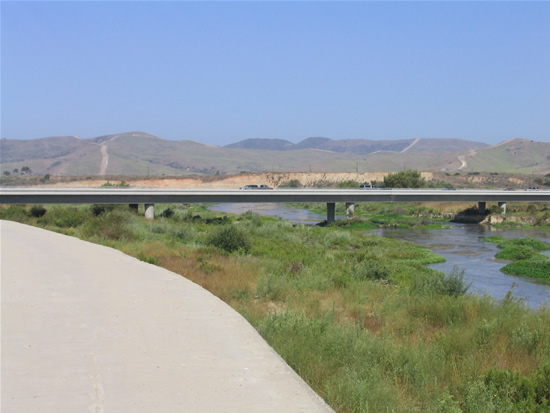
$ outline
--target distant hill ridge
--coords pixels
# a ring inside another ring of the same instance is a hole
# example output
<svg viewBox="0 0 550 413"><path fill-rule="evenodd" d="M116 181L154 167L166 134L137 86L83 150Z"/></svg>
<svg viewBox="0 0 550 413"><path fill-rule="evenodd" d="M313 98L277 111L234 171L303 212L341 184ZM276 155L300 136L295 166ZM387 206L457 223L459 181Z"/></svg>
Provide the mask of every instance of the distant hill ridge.
<svg viewBox="0 0 550 413"><path fill-rule="evenodd" d="M333 140L328 138L318 137L312 137L295 144L286 140L278 139L247 139L224 147L234 149L282 150L319 149L342 153L368 154L380 151L402 152L406 150L410 152L440 152L449 153L489 147L490 145L483 143L458 139L414 139L392 140L377 140L355 139Z"/></svg>
<svg viewBox="0 0 550 413"><path fill-rule="evenodd" d="M29 166L35 175L155 175L178 176L193 174L230 174L248 172L387 172L414 169L425 171L447 171L455 173L479 171L529 173L550 173L550 144L517 138L492 146L483 143L457 139L428 139L376 140L351 139L337 140L320 137L311 137L295 144L285 139L247 139L225 147L204 144L190 140L166 140L144 132L134 131L85 139L75 136L62 136L28 140L0 139L0 172L2 176L13 173L18 173L23 166Z"/></svg>

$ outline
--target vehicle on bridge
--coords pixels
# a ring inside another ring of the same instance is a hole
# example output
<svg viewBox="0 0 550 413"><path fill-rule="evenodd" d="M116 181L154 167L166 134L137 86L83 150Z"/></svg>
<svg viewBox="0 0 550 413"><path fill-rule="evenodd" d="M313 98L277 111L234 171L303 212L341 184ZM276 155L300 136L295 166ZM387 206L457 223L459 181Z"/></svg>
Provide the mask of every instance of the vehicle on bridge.
<svg viewBox="0 0 550 413"><path fill-rule="evenodd" d="M385 189L385 187L381 186L372 185L368 184L363 184L358 187L361 189L370 190L381 189Z"/></svg>
<svg viewBox="0 0 550 413"><path fill-rule="evenodd" d="M266 185L246 185L238 189L243 190L271 190L274 189Z"/></svg>

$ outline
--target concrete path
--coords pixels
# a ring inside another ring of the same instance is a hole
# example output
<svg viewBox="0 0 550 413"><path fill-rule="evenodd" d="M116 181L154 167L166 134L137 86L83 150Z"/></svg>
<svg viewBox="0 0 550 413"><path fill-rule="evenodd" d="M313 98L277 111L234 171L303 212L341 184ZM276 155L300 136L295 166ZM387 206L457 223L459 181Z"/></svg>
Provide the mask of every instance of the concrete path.
<svg viewBox="0 0 550 413"><path fill-rule="evenodd" d="M327 412L332 411L285 363L243 318L220 300L202 288L176 274L125 255L115 250L21 224L1 221L1 398L1 413L126 412L163 412Z"/></svg>

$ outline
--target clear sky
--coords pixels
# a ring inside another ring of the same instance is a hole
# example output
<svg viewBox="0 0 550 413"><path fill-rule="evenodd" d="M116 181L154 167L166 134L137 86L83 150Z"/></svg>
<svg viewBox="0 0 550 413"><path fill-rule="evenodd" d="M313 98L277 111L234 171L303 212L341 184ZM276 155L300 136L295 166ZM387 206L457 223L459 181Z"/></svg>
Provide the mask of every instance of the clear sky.
<svg viewBox="0 0 550 413"><path fill-rule="evenodd" d="M458 138L495 144L514 137L550 142L550 2L353 2L308 1L298 2L76 1L44 2L1 1L1 138L28 139L75 134L84 138L138 130L171 140L189 139L219 146L250 138L277 138L298 142L310 136L340 139Z"/></svg>

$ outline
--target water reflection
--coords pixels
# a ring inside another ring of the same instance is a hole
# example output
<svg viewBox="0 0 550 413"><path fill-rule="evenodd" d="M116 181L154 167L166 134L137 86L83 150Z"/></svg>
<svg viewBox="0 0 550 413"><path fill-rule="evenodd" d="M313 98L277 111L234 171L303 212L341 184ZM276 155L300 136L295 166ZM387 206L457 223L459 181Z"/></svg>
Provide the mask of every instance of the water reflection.
<svg viewBox="0 0 550 413"><path fill-rule="evenodd" d="M514 297L522 297L530 307L537 308L544 303L550 306L550 285L542 284L534 279L507 275L499 271L508 261L494 259L495 255L499 250L494 243L481 241L486 237L492 235L499 235L506 238L518 238L529 236L550 243L550 232L537 230L497 230L486 226L474 224L451 224L451 229L443 230L417 230L383 229L373 230L366 233L389 238L395 238L408 241L425 247L444 257L447 261L441 264L437 264L430 267L448 274L456 266L465 272L465 279L472 284L469 293L486 294L501 300L512 287ZM294 223L315 224L326 219L326 216L303 209L294 208L281 204L268 203L264 204L251 203L247 204L228 203L214 205L209 208L214 211L241 214L249 210L265 216L279 217ZM546 251L546 255L550 255L550 251ZM341 215L336 219L343 219Z"/></svg>

